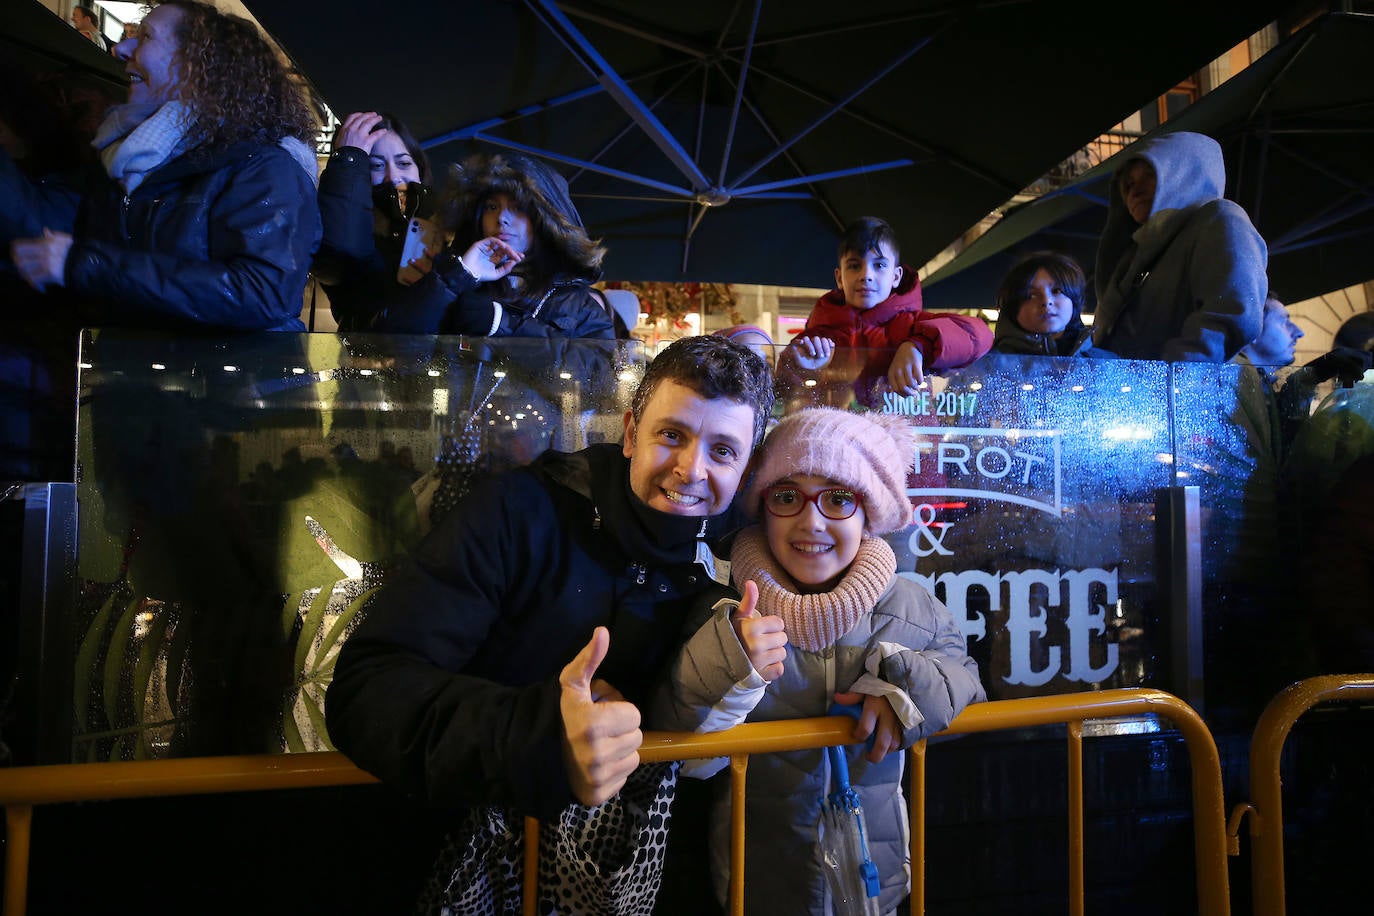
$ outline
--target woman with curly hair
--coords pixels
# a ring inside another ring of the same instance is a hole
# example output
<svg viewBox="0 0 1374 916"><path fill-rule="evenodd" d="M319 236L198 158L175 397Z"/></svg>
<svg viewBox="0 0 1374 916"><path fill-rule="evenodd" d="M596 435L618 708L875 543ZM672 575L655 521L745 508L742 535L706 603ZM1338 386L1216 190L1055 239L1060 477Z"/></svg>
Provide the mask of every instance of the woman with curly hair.
<svg viewBox="0 0 1374 916"><path fill-rule="evenodd" d="M434 207L429 181L429 162L416 138L399 118L384 112L351 112L340 125L328 164L320 175L319 202L324 234L312 270L328 294L332 313L340 331L369 331L378 312L397 296L399 286L415 282L423 275L401 263L412 219L430 220Z"/></svg>
<svg viewBox="0 0 1374 916"><path fill-rule="evenodd" d="M563 177L539 160L517 154L481 154L454 168L439 219L454 241L429 264L422 260L416 266L429 274L402 293L377 322L378 330L493 336L613 339L613 316L591 284L600 278L605 249L587 235Z"/></svg>
<svg viewBox="0 0 1374 916"><path fill-rule="evenodd" d="M103 169L71 185L28 181L8 156L0 155L0 240L10 242L11 257L24 279L39 291L65 287L87 324L147 327L207 327L237 330L304 330L299 318L303 288L320 229L314 190L316 163L308 141L316 129L308 106L280 60L251 23L192 0L173 0L155 6L133 35L115 46L131 81L128 103L110 109L94 140Z"/></svg>

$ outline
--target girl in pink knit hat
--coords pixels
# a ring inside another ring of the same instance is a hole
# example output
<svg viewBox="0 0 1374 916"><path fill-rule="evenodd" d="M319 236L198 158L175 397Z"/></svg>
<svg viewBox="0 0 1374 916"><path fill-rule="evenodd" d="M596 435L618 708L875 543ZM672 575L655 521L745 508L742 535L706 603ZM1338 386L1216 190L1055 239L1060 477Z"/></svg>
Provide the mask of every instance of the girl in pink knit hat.
<svg viewBox="0 0 1374 916"><path fill-rule="evenodd" d="M912 512L905 488L915 453L913 428L901 417L814 407L783 418L767 437L758 456L758 468L744 496L744 509L760 523L738 534L731 555L731 579L741 598L720 600L693 620L692 634L672 670L671 687L663 692L653 727L705 732L723 729L739 723L827 715L833 703L861 706L853 746L845 748L851 779L863 802L871 854L880 874L879 911L892 913L909 891L907 806L901 790L902 756L894 752L944 728L969 703L987 699L959 628L949 611L921 586L896 574L895 554L881 536L907 527ZM818 845L821 804L831 782L825 751L819 749L753 756L747 772L745 911L754 914L833 913ZM722 783L713 810L711 861L717 895L724 900L728 879L728 786ZM683 772L705 778L725 766L724 759L689 763Z"/></svg>

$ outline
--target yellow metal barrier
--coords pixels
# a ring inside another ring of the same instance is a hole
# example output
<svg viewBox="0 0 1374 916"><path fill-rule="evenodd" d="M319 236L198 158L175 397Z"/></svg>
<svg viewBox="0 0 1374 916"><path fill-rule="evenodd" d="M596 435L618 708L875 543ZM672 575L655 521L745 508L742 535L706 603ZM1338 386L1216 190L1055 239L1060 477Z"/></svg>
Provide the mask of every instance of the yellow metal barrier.
<svg viewBox="0 0 1374 916"><path fill-rule="evenodd" d="M20 916L25 912L30 829L33 806L64 802L358 784L376 781L336 752L29 767L0 771L0 802L6 806L7 835L4 916ZM1199 914L1221 916L1229 913L1224 817L1219 758L1212 736L1195 712L1175 696L1153 690L1123 689L978 704L967 708L943 734L964 734L1060 723L1069 724L1070 884L1071 912L1083 913L1083 858L1081 724L1084 720L1153 713L1172 722L1185 737L1191 760ZM751 754L848 744L854 723L844 716L747 724L723 732L703 734L648 732L639 754L643 762L726 756L731 757L732 800L732 877L728 910L736 916L743 914L744 846L744 789L747 758ZM924 913L924 767L925 741L912 748L911 808L912 914ZM534 912L536 871L529 857L537 853L538 823L527 821L524 911Z"/></svg>
<svg viewBox="0 0 1374 916"><path fill-rule="evenodd" d="M1282 750L1291 729L1299 717L1313 707L1325 702L1374 699L1374 674L1320 676L1292 684L1270 701L1259 719L1251 743L1249 763L1252 802L1235 805L1228 823L1230 854L1239 855L1239 825L1246 814L1250 814L1249 833L1252 844L1251 880L1254 916L1282 916L1286 912L1280 763Z"/></svg>
<svg viewBox="0 0 1374 916"><path fill-rule="evenodd" d="M1082 773L1082 721L1150 713L1170 721L1183 735L1190 757L1198 911L1203 916L1222 916L1229 913L1229 894L1226 864L1225 817L1219 754L1210 731L1192 708L1170 693L1143 689L1117 689L1094 692L991 702L967 707L942 734L966 734L1068 722L1070 913L1084 913ZM912 874L911 914L924 913L924 740L913 747L911 784Z"/></svg>

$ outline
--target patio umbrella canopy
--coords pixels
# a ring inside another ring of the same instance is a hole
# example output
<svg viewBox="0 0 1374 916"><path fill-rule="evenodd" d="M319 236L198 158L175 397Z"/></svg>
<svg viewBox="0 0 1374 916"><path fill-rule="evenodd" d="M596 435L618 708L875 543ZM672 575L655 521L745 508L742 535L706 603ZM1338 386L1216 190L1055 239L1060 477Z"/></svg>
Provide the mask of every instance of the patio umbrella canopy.
<svg viewBox="0 0 1374 916"><path fill-rule="evenodd" d="M1318 19L1147 136L1183 129L1210 135L1222 145L1227 167L1227 196L1244 206L1269 246L1270 287L1285 301L1303 301L1374 277L1374 154L1374 73L1368 61L1374 50L1374 15L1334 13ZM926 303L934 307L991 307L1002 278L1021 254L1040 249L1058 250L1076 257L1091 277L1098 237L1105 222L1111 176L1133 151L1130 146L1065 188L1018 208L925 281Z"/></svg>
<svg viewBox="0 0 1374 916"><path fill-rule="evenodd" d="M409 4L390 12L362 0L340 0L320 7L249 1L248 6L340 116L355 110L387 109L412 126L439 167L477 149L516 149L546 157L568 176L585 224L610 247L605 269L610 279L727 281L817 286L830 284L840 227L860 215L881 215L895 225L907 263L922 264L968 227L1079 147L1272 18L1286 3L1207 4L1167 0L1133 6L1128 27L1089 0L997 0L979 3L926 0L872 0L854 8L828 0L698 0L692 4L470 0Z"/></svg>

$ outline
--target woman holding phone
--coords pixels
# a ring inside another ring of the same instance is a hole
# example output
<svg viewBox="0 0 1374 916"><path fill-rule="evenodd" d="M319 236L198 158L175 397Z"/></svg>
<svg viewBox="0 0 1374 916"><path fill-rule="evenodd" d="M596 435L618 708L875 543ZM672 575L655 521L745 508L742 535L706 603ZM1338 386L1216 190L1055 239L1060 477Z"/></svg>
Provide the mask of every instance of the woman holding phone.
<svg viewBox="0 0 1374 916"><path fill-rule="evenodd" d="M426 239L434 246L442 241L432 220L433 202L429 181L430 167L424 152L409 129L397 118L386 113L370 111L350 113L339 128L330 159L320 177L318 197L324 235L313 265L314 276L325 288L339 331L372 331L376 317L396 296L399 288L424 276L408 263L424 252ZM409 253L406 241L414 236Z"/></svg>
<svg viewBox="0 0 1374 916"><path fill-rule="evenodd" d="M469 336L614 339L613 316L593 284L600 278L605 249L587 235L563 177L541 161L519 154L477 154L453 169L450 186L436 212L443 230L453 238L451 246L414 265L427 276L405 289L375 323L376 329L402 332L461 334Z"/></svg>

